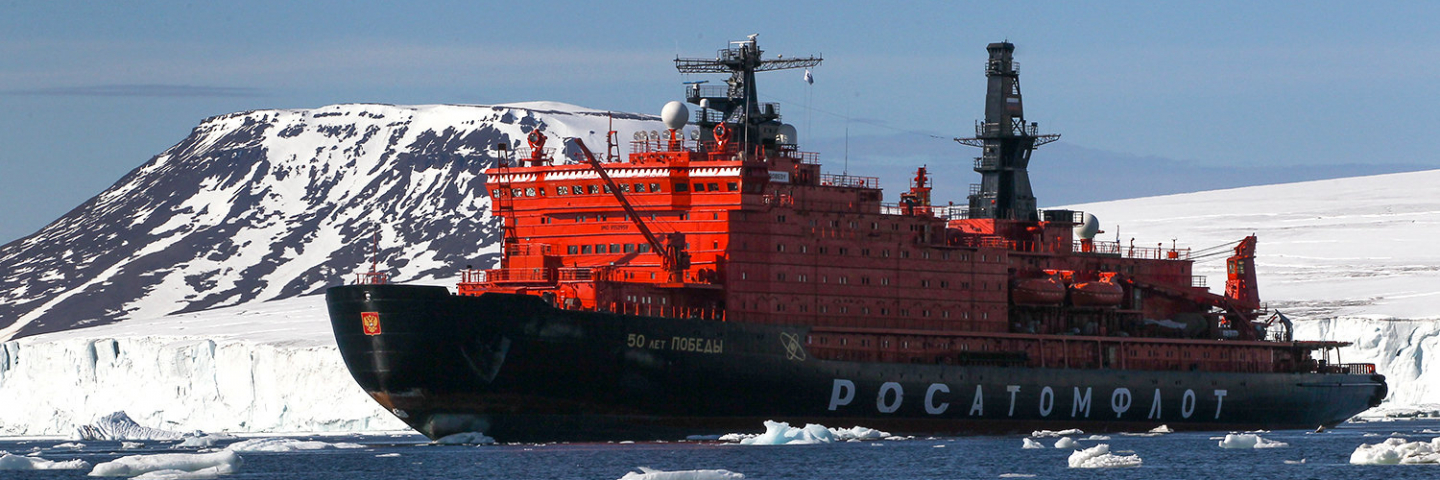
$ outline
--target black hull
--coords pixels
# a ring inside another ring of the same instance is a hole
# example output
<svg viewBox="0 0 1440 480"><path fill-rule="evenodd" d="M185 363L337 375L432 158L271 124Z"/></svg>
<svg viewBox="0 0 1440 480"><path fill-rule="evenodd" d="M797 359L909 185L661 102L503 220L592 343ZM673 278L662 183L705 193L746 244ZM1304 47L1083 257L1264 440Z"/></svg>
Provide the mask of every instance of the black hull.
<svg viewBox="0 0 1440 480"><path fill-rule="evenodd" d="M383 406L429 438L477 430L504 441L530 441L679 439L687 435L757 430L765 419L836 426L862 425L901 434L946 434L1027 432L1037 429L1081 428L1087 431L1143 431L1164 424L1179 430L1309 429L1334 425L1380 402L1387 390L1382 375L1282 374L1066 369L879 363L818 360L804 353L807 328L648 317L559 310L531 296L495 294L472 297L451 295L445 288L401 285L356 285L331 288L326 294L331 321L343 359L357 382ZM378 334L366 334L361 312L378 312Z"/></svg>

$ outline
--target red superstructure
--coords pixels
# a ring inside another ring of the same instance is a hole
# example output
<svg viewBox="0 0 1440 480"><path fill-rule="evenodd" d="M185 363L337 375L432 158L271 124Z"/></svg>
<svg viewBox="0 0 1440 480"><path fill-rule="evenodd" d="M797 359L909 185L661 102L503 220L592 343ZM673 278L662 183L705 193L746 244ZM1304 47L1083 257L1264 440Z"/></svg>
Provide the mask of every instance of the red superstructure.
<svg viewBox="0 0 1440 480"><path fill-rule="evenodd" d="M931 203L932 182L923 166L897 203L887 203L876 178L822 173L818 155L797 149L792 128L779 122L775 106L754 101L755 71L816 65L819 58L761 60L753 39L720 52L716 60L676 59L681 71L733 73L727 89L690 85L688 100L699 106L697 139L685 139L686 110L666 117L671 130L631 141L628 159L596 159L579 140L568 140L563 149L579 157L569 164L554 156L542 131L531 132L528 145L486 172L495 213L503 218L504 246L500 268L465 271L459 294L521 293L539 296L560 309L810 327L806 348L815 357L837 360L1078 368L1257 372L1316 371L1323 368L1373 372L1373 365L1321 365L1309 353L1343 344L1268 340L1254 275L1255 236L1240 241L1227 261L1229 273L1224 296L1208 292L1203 277L1193 276L1190 250L1097 241L1092 223L1080 211L1035 209L1026 171L1031 150L1059 136L1038 134L1036 124L1024 122L1012 44L992 44L986 120L976 124L976 137L960 140L985 151L974 163L984 182L972 188L969 206L943 207ZM618 151L613 131L608 152Z"/></svg>

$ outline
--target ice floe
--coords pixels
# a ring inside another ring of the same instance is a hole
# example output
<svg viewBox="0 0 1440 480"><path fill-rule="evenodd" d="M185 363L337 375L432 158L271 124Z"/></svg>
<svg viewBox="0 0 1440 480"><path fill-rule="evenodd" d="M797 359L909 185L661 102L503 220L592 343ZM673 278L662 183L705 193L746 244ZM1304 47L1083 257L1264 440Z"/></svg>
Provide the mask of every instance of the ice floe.
<svg viewBox="0 0 1440 480"><path fill-rule="evenodd" d="M93 424L76 426L75 439L88 441L99 440L178 440L185 436L183 433L142 426L133 420L123 411L118 411L97 419Z"/></svg>
<svg viewBox="0 0 1440 480"><path fill-rule="evenodd" d="M1068 462L1070 468L1098 468L1131 467L1141 466L1142 461L1138 455L1117 455L1110 453L1109 444L1100 444L1093 447L1074 451L1069 457Z"/></svg>
<svg viewBox="0 0 1440 480"><path fill-rule="evenodd" d="M235 451L222 450L211 453L176 453L128 456L96 465L88 475L93 476L116 476L133 477L154 472L150 478L195 478L213 475L234 473L244 461Z"/></svg>
<svg viewBox="0 0 1440 480"><path fill-rule="evenodd" d="M215 447L219 442L232 440L236 437L226 434L208 434L201 432L196 432L192 434L186 434L181 442L171 446L171 448L178 449L199 449Z"/></svg>
<svg viewBox="0 0 1440 480"><path fill-rule="evenodd" d="M1023 438L1022 440L1023 444L1022 449L1041 449L1046 448L1044 445L1037 441L1030 438Z"/></svg>
<svg viewBox="0 0 1440 480"><path fill-rule="evenodd" d="M1384 465L1407 464L1440 464L1440 436L1428 442L1419 441L1409 442L1402 438L1391 438L1379 444L1362 444L1352 452L1349 463L1354 464Z"/></svg>
<svg viewBox="0 0 1440 480"><path fill-rule="evenodd" d="M1084 434L1083 430L1075 429L1060 430L1062 431L1041 430L1035 431L1031 433L1031 437L1041 438L1048 437L1057 437L1079 435Z"/></svg>
<svg viewBox="0 0 1440 480"><path fill-rule="evenodd" d="M1077 446L1074 440L1068 437L1062 437L1054 443L1054 448L1059 449L1073 449Z"/></svg>
<svg viewBox="0 0 1440 480"><path fill-rule="evenodd" d="M629 472L618 480L736 480L746 478L743 474L721 469L709 470L663 471L645 467L637 467L641 472Z"/></svg>
<svg viewBox="0 0 1440 480"><path fill-rule="evenodd" d="M494 439L478 432L463 432L446 436L431 442L435 444L452 445L488 445L496 443Z"/></svg>
<svg viewBox="0 0 1440 480"><path fill-rule="evenodd" d="M289 438L260 438L238 442L225 447L229 450L239 452L285 452L330 449L347 449L364 448L363 445L347 442L331 443L320 441L308 441Z"/></svg>
<svg viewBox="0 0 1440 480"><path fill-rule="evenodd" d="M1111 437L1103 435L1093 435L1079 440L1088 441L1107 441L1111 439Z"/></svg>
<svg viewBox="0 0 1440 480"><path fill-rule="evenodd" d="M35 457L15 455L0 451L0 471L29 470L68 470L85 469L90 467L89 463L79 459L60 461L53 461Z"/></svg>
<svg viewBox="0 0 1440 480"><path fill-rule="evenodd" d="M827 443L878 440L899 440L912 438L894 436L887 432L859 426L848 428L831 428L817 424L808 424L803 427L792 427L788 422L764 421L766 432L759 434L734 433L718 436L719 441L751 445L771 445ZM686 437L692 439L701 439L701 437Z"/></svg>
<svg viewBox="0 0 1440 480"><path fill-rule="evenodd" d="M1265 439L1255 434L1228 434L1218 444L1221 448L1234 449L1278 448L1288 446L1287 443Z"/></svg>

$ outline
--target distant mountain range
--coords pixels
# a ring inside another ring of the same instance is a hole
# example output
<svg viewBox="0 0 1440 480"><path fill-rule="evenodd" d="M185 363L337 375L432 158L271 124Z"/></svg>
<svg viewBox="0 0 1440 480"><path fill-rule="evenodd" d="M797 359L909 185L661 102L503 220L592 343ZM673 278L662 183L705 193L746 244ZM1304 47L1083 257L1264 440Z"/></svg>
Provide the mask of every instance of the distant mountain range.
<svg viewBox="0 0 1440 480"><path fill-rule="evenodd" d="M611 124L627 142L635 131L664 129L657 116L616 114L557 103L529 103L493 106L397 106L366 104L337 105L308 110L261 110L218 116L203 121L187 138L128 174L114 185L36 233L0 247L0 340L80 327L319 292L368 267L374 242L383 268L397 280L422 281L452 277L465 265L490 266L497 258L499 225L490 218L483 171L495 164L497 142L519 147L530 130L537 128L549 135L558 155L574 155L566 137L581 137L593 150L602 151Z"/></svg>

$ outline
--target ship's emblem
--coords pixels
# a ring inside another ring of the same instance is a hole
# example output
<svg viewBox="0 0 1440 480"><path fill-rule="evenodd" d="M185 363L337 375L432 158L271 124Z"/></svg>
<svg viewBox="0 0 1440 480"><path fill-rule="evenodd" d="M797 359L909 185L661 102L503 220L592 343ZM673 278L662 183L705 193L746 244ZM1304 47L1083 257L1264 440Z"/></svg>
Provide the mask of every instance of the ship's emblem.
<svg viewBox="0 0 1440 480"><path fill-rule="evenodd" d="M791 360L802 361L806 359L806 353L801 344L797 335L790 333L781 333L781 341L786 350L787 358Z"/></svg>
<svg viewBox="0 0 1440 480"><path fill-rule="evenodd" d="M361 320L363 331L366 335L377 335L381 334L381 327L378 312L362 312L361 316Z"/></svg>

